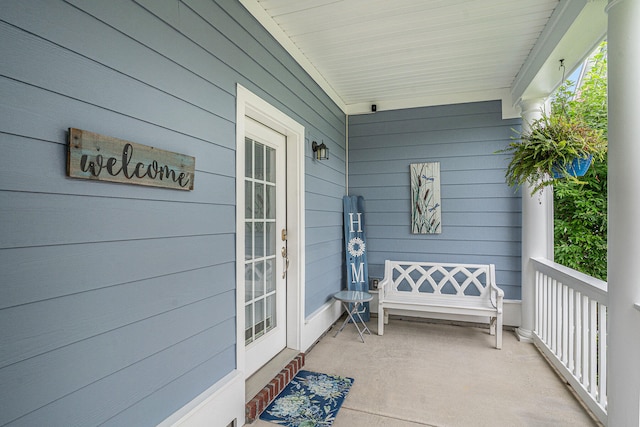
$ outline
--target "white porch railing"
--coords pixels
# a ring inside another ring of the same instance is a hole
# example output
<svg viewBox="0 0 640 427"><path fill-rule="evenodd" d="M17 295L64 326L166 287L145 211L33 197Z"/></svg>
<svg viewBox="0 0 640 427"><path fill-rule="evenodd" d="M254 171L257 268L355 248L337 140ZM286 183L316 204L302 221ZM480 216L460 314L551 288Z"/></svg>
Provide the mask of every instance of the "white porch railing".
<svg viewBox="0 0 640 427"><path fill-rule="evenodd" d="M607 308L608 302L607 283L546 259L536 258L532 260L535 271L535 286L536 294L534 342L569 383L585 403L603 424L607 425Z"/></svg>

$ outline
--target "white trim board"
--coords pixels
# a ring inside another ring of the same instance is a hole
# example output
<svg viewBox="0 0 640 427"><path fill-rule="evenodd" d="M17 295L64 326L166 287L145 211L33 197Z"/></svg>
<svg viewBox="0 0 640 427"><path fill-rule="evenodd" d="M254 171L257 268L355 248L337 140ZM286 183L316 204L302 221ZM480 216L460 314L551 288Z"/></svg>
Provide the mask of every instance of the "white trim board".
<svg viewBox="0 0 640 427"><path fill-rule="evenodd" d="M245 384L244 375L236 369L229 374L158 425L158 427L200 427L215 425L227 426L236 419L238 427L245 424L245 397L244 392Z"/></svg>
<svg viewBox="0 0 640 427"><path fill-rule="evenodd" d="M316 342L340 317L343 311L342 306L336 301L332 299L332 300L326 303L309 316L305 320L302 348L304 352L308 351Z"/></svg>

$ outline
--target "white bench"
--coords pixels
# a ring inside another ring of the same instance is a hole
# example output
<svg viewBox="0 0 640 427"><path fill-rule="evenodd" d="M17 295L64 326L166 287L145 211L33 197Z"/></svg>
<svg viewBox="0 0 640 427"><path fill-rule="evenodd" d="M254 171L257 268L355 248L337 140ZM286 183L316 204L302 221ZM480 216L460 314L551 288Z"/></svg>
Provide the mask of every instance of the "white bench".
<svg viewBox="0 0 640 427"><path fill-rule="evenodd" d="M385 278L379 283L378 318L378 335L384 335L384 324L388 322L388 309L473 316L489 316L490 334L496 336L496 349L502 348L503 303L504 292L496 286L494 265L459 264L422 262L406 262L385 260Z"/></svg>

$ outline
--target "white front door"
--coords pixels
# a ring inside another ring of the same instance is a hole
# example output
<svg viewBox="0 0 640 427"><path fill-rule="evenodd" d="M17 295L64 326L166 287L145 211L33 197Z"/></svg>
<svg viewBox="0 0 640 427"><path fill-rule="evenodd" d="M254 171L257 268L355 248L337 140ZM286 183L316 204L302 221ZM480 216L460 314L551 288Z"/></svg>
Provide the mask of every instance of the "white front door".
<svg viewBox="0 0 640 427"><path fill-rule="evenodd" d="M245 123L244 214L244 251L245 299L244 303L246 360L245 372L247 377L260 368L286 346L287 333L286 316L286 272L288 260L286 238L286 137L279 133L247 117Z"/></svg>

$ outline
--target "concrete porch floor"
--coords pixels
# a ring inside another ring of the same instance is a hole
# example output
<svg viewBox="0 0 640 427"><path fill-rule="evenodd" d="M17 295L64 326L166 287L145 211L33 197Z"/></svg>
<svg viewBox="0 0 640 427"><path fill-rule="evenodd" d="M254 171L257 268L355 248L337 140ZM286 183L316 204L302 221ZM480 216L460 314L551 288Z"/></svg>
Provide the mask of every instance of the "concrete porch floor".
<svg viewBox="0 0 640 427"><path fill-rule="evenodd" d="M333 427L358 426L374 427L445 426L598 426L574 396L569 387L552 369L533 345L518 342L513 332L504 330L502 351L494 348L495 340L485 328L396 319L392 318L383 336L376 336L377 319L373 318L368 324L373 336L365 335L364 345L359 339L353 325L348 325L335 339L336 324L307 354L304 369L354 378L355 382L335 420ZM267 427L276 425L258 419L251 426Z"/></svg>

